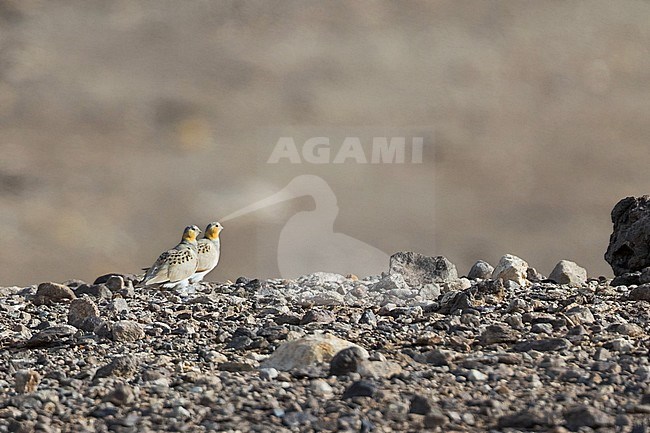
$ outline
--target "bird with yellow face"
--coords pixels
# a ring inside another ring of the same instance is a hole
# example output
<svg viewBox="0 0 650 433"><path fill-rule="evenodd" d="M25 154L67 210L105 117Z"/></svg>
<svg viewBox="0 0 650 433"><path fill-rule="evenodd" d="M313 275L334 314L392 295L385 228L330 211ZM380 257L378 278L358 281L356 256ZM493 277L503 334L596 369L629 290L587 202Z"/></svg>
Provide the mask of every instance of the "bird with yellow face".
<svg viewBox="0 0 650 433"><path fill-rule="evenodd" d="M206 228L203 238L198 241L198 247L197 251L198 255L198 265L196 271L189 279L190 283L196 283L202 281L205 276L217 266L220 258L220 241L219 237L220 233L223 229L223 226L218 222L211 222Z"/></svg>
<svg viewBox="0 0 650 433"><path fill-rule="evenodd" d="M162 253L151 267L146 269L146 273L141 282L142 286L157 285L166 288L182 288L187 286L191 277L196 273L199 264L198 257L198 245L197 238L201 231L197 226L193 225L185 228L181 242L171 249Z"/></svg>

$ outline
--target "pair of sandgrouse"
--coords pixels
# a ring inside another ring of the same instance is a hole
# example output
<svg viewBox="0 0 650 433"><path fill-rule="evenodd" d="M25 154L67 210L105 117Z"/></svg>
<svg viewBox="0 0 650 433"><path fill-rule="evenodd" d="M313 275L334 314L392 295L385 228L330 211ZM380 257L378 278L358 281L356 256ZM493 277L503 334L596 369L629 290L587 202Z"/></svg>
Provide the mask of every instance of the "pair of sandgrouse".
<svg viewBox="0 0 650 433"><path fill-rule="evenodd" d="M141 282L142 286L157 285L166 288L182 288L194 283L202 281L205 276L217 266L220 256L220 242L219 235L223 227L219 222L213 222L207 225L203 238L197 241L197 237L202 232L196 225L185 227L181 242L173 248L162 253L151 267L145 269L146 273Z"/></svg>

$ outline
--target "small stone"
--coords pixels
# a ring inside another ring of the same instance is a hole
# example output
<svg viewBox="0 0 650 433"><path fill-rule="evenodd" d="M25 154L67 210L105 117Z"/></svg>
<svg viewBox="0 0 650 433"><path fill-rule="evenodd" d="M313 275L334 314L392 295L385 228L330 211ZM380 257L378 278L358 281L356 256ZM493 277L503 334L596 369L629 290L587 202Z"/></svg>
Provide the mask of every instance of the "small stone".
<svg viewBox="0 0 650 433"><path fill-rule="evenodd" d="M431 257L412 252L399 252L392 255L390 259L390 267L389 274L399 274L403 276L405 282L412 287L418 287L426 284L444 282L450 281L458 279L457 271L455 266L443 256Z"/></svg>
<svg viewBox="0 0 650 433"><path fill-rule="evenodd" d="M117 406L121 406L128 405L134 401L135 397L134 391L129 385L122 383L118 383L112 391L107 394L104 400L112 403Z"/></svg>
<svg viewBox="0 0 650 433"><path fill-rule="evenodd" d="M645 284L650 283L650 267L645 267L647 268L642 269L641 273L639 277L639 284Z"/></svg>
<svg viewBox="0 0 650 433"><path fill-rule="evenodd" d="M217 366L220 371L235 372L239 372L250 371L256 370L254 366L246 362L227 361L222 363Z"/></svg>
<svg viewBox="0 0 650 433"><path fill-rule="evenodd" d="M541 333L549 335L552 335L553 331L553 327L552 324L548 323L536 323L532 325L531 330L532 333Z"/></svg>
<svg viewBox="0 0 650 433"><path fill-rule="evenodd" d="M332 312L327 310L316 309L312 309L307 311L301 319L299 324L320 323L325 324L335 322L336 318Z"/></svg>
<svg viewBox="0 0 650 433"><path fill-rule="evenodd" d="M516 256L508 254L502 256L498 264L491 275L493 280L501 279L504 281L512 281L522 286L528 285L527 278L527 271L529 267L528 263Z"/></svg>
<svg viewBox="0 0 650 433"><path fill-rule="evenodd" d="M611 287L638 285L643 284L640 282L641 272L629 272L617 276L611 280L610 285Z"/></svg>
<svg viewBox="0 0 650 433"><path fill-rule="evenodd" d="M108 309L117 314L127 314L131 311L128 305L126 300L123 298L119 297L112 300L109 304Z"/></svg>
<svg viewBox="0 0 650 433"><path fill-rule="evenodd" d="M330 367L329 374L338 376L347 374L352 372L356 372L359 365L362 361L368 358L368 353L356 345L342 350L335 354L330 361Z"/></svg>
<svg viewBox="0 0 650 433"><path fill-rule="evenodd" d="M409 290L410 293L409 287L404 278L401 274L388 274L372 286L371 290L377 292L385 292L397 290Z"/></svg>
<svg viewBox="0 0 650 433"><path fill-rule="evenodd" d="M96 304L88 298L84 296L85 297L74 299L70 304L68 314L68 324L85 331L92 332L100 321L99 316L99 310Z"/></svg>
<svg viewBox="0 0 650 433"><path fill-rule="evenodd" d="M613 329L616 333L633 337L641 337L644 333L643 328L635 324L625 323L615 325Z"/></svg>
<svg viewBox="0 0 650 433"><path fill-rule="evenodd" d="M310 336L304 337L291 341L282 344L273 352L271 356L262 363L262 368L272 367L282 371L286 371L296 368L309 366L321 362L329 362L336 353L348 347L355 346L360 348L366 357L368 357L368 352L351 342L342 339L329 334L318 334Z"/></svg>
<svg viewBox="0 0 650 433"><path fill-rule="evenodd" d="M124 280L122 276L118 275L111 275L107 280L105 284L107 288L113 292L117 292L123 289L124 287Z"/></svg>
<svg viewBox="0 0 650 433"><path fill-rule="evenodd" d="M606 344L606 348L623 353L627 353L631 352L634 348L634 344L630 341L626 339L622 338L618 338L611 341Z"/></svg>
<svg viewBox="0 0 650 433"><path fill-rule="evenodd" d="M331 386L325 380L321 379L313 379L310 384L310 388L314 395L321 397L329 398L329 397L333 396L334 392Z"/></svg>
<svg viewBox="0 0 650 433"><path fill-rule="evenodd" d="M506 428L529 429L538 426L548 426L553 425L553 420L547 415L536 409L527 409L510 415L506 415L499 418L497 424L498 428Z"/></svg>
<svg viewBox="0 0 650 433"><path fill-rule="evenodd" d="M357 365L357 372L363 377L373 378L377 379L384 378L389 378L398 375L402 373L402 368L398 363L385 360L381 361L363 360Z"/></svg>
<svg viewBox="0 0 650 433"><path fill-rule="evenodd" d="M185 407L181 406L176 406L172 409L171 416L174 418L183 420L186 419L191 418L191 412L188 411Z"/></svg>
<svg viewBox="0 0 650 433"><path fill-rule="evenodd" d="M254 342L249 336L245 335L236 335L226 344L225 348L228 349L241 350L246 348L250 346Z"/></svg>
<svg viewBox="0 0 650 433"><path fill-rule="evenodd" d="M473 308L473 304L470 295L464 291L455 291L444 294L439 302L440 306L436 312L440 314L453 314L459 311L462 312Z"/></svg>
<svg viewBox="0 0 650 433"><path fill-rule="evenodd" d="M562 350L567 348L571 345L569 341L563 338L549 338L551 339L532 340L524 341L520 343L514 345L513 349L518 352L525 352L533 350L542 352L549 351L557 351Z"/></svg>
<svg viewBox="0 0 650 433"><path fill-rule="evenodd" d="M611 353L606 349L601 347L597 349L594 355L593 359L596 361L606 361L611 358Z"/></svg>
<svg viewBox="0 0 650 433"><path fill-rule="evenodd" d="M586 283L587 277L587 271L574 262L566 260L561 260L555 267L549 276L549 279L559 284L568 285L572 287L580 287Z"/></svg>
<svg viewBox="0 0 650 433"><path fill-rule="evenodd" d="M566 312L566 316L576 325L586 325L594 323L595 319L591 311L588 307L584 306L577 306L570 309Z"/></svg>
<svg viewBox="0 0 650 433"><path fill-rule="evenodd" d="M488 376L480 371L475 369L471 369L467 375L467 379L472 382L482 382L487 380Z"/></svg>
<svg viewBox="0 0 650 433"><path fill-rule="evenodd" d="M640 301L650 301L650 284L645 284L635 288L630 291L629 296L629 300Z"/></svg>
<svg viewBox="0 0 650 433"><path fill-rule="evenodd" d="M422 299L430 301L434 301L438 299L441 293L441 289L440 285L432 283L433 284L427 284L423 285L421 289L419 290L418 294Z"/></svg>
<svg viewBox="0 0 650 433"><path fill-rule="evenodd" d="M377 324L377 320L376 316L373 312L372 310L365 310L360 317L358 323L361 324L367 324L372 326L376 326Z"/></svg>
<svg viewBox="0 0 650 433"><path fill-rule="evenodd" d="M471 268L467 276L470 280L483 279L487 279L491 278L494 268L488 263L479 259Z"/></svg>
<svg viewBox="0 0 650 433"><path fill-rule="evenodd" d="M121 320L113 323L112 328L112 338L114 341L131 342L139 340L144 338L145 334L144 330L140 324L134 321L128 320Z"/></svg>
<svg viewBox="0 0 650 433"><path fill-rule="evenodd" d="M52 282L46 282L38 285L37 291L33 298L33 303L36 305L46 305L68 301L76 298L75 293L68 287L64 285Z"/></svg>
<svg viewBox="0 0 650 433"><path fill-rule="evenodd" d="M352 382L352 384L343 392L342 399L349 399L355 397L373 397L377 391L377 387L371 382L363 380Z"/></svg>
<svg viewBox="0 0 650 433"><path fill-rule="evenodd" d="M426 416L423 423L425 428L433 429L444 426L448 421L446 416L437 408L432 408Z"/></svg>
<svg viewBox="0 0 650 433"><path fill-rule="evenodd" d="M77 328L69 325L62 325L60 326L55 326L44 329L29 339L25 344L28 347L38 347L54 343L58 343L71 337L77 333Z"/></svg>
<svg viewBox="0 0 650 433"><path fill-rule="evenodd" d="M86 295L99 299L112 299L113 293L103 284L94 284L92 285L84 284L75 289L75 296L80 297Z"/></svg>
<svg viewBox="0 0 650 433"><path fill-rule="evenodd" d="M265 380L270 381L276 378L279 374L278 370L274 368L263 368L259 370L259 375L261 379Z"/></svg>
<svg viewBox="0 0 650 433"><path fill-rule="evenodd" d="M437 349L435 349L421 354L421 361L434 366L447 366L451 361L453 357L451 352Z"/></svg>
<svg viewBox="0 0 650 433"><path fill-rule="evenodd" d="M599 410L589 406L583 405L574 405L564 411L565 426L571 430L576 431L582 427L587 427L596 428L614 426L615 418Z"/></svg>
<svg viewBox="0 0 650 433"><path fill-rule="evenodd" d="M333 290L319 288L318 291L308 291L302 296L300 300L300 304L304 306L325 306L342 305L345 303L345 299L343 295Z"/></svg>
<svg viewBox="0 0 650 433"><path fill-rule="evenodd" d="M110 376L129 377L133 375L137 369L138 364L135 358L130 355L122 355L116 357L108 364L98 369L95 374L94 379L108 377Z"/></svg>
<svg viewBox="0 0 650 433"><path fill-rule="evenodd" d="M519 335L509 327L503 324L495 324L493 325L488 325L486 329L481 334L479 338L480 344L485 345L489 345L497 343L501 343L514 342L519 339Z"/></svg>
<svg viewBox="0 0 650 433"><path fill-rule="evenodd" d="M426 415L432 410L433 406L429 398L419 395L415 395L410 399L409 413L413 413L422 415Z"/></svg>
<svg viewBox="0 0 650 433"><path fill-rule="evenodd" d="M35 371L31 370L21 370L16 372L14 376L15 380L15 389L19 394L34 392L40 383L41 377L39 373Z"/></svg>

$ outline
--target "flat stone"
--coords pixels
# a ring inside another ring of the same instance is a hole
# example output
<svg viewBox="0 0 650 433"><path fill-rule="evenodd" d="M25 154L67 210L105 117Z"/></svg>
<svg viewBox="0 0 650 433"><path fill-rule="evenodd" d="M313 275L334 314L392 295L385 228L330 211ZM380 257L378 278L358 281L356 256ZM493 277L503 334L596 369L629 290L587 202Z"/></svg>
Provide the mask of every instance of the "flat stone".
<svg viewBox="0 0 650 433"><path fill-rule="evenodd" d="M124 377L127 378L133 376L138 367L138 363L134 357L130 355L121 355L112 359L110 363L105 365L97 370L95 374L94 379L112 376Z"/></svg>
<svg viewBox="0 0 650 433"><path fill-rule="evenodd" d="M456 267L448 260L444 256L431 257L412 252L399 252L391 256L389 274L398 274L402 275L406 283L412 287L418 287L426 284L450 281L458 279Z"/></svg>
<svg viewBox="0 0 650 433"><path fill-rule="evenodd" d="M357 371L362 377L379 379L382 378L389 378L398 375L402 373L402 367L396 362L386 360L382 361L366 360L362 360L357 367Z"/></svg>
<svg viewBox="0 0 650 433"><path fill-rule="evenodd" d="M46 305L64 302L77 298L76 297L75 293L68 287L64 285L52 282L45 282L38 285L37 291L33 298L33 303L36 305Z"/></svg>
<svg viewBox="0 0 650 433"><path fill-rule="evenodd" d="M525 410L512 414L501 416L498 420L497 424L498 428L516 428L531 429L535 427L546 427L554 424L551 418L546 414L536 409L525 409Z"/></svg>
<svg viewBox="0 0 650 433"><path fill-rule="evenodd" d="M571 343L567 340L563 338L549 338L551 339L530 340L521 342L514 345L513 349L518 352L526 352L532 350L540 351L541 352L562 350L570 347Z"/></svg>
<svg viewBox="0 0 650 433"><path fill-rule="evenodd" d="M582 427L587 427L596 428L614 426L614 417L592 407L584 405L576 405L568 408L564 411L565 426L571 430L576 431Z"/></svg>
<svg viewBox="0 0 650 433"><path fill-rule="evenodd" d="M128 320L122 320L113 323L112 328L112 338L114 341L131 342L139 340L145 338L145 333L143 327L138 323L134 321Z"/></svg>
<svg viewBox="0 0 650 433"><path fill-rule="evenodd" d="M44 329L33 336L25 343L26 346L32 348L61 342L68 339L77 333L77 328L69 325L63 325L59 326L55 326Z"/></svg>
<svg viewBox="0 0 650 433"><path fill-rule="evenodd" d="M325 324L334 322L336 319L335 315L331 312L327 310L316 309L308 310L300 320L300 324L319 323Z"/></svg>
<svg viewBox="0 0 650 433"><path fill-rule="evenodd" d="M499 343L506 343L518 341L519 337L518 333L508 326L504 324L495 324L493 325L488 325L484 331L480 334L479 340L480 344L485 345L489 345Z"/></svg>
<svg viewBox="0 0 650 433"><path fill-rule="evenodd" d="M365 380L361 380L352 383L344 392L341 399L349 399L355 397L372 397L377 393L377 388L375 384L371 382Z"/></svg>

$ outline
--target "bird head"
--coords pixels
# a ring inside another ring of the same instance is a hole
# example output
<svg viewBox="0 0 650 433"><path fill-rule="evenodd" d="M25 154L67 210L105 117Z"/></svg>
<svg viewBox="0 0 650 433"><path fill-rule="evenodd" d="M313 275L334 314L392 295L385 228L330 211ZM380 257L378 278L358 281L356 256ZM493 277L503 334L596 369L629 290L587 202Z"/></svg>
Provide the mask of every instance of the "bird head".
<svg viewBox="0 0 650 433"><path fill-rule="evenodd" d="M186 227L183 233L183 238L182 236L183 241L196 242L196 239L201 232L201 231L196 225L192 225L187 227Z"/></svg>
<svg viewBox="0 0 650 433"><path fill-rule="evenodd" d="M221 230L223 230L223 226L218 222L213 222L209 224L206 228L204 237L210 240L214 240L218 239Z"/></svg>

